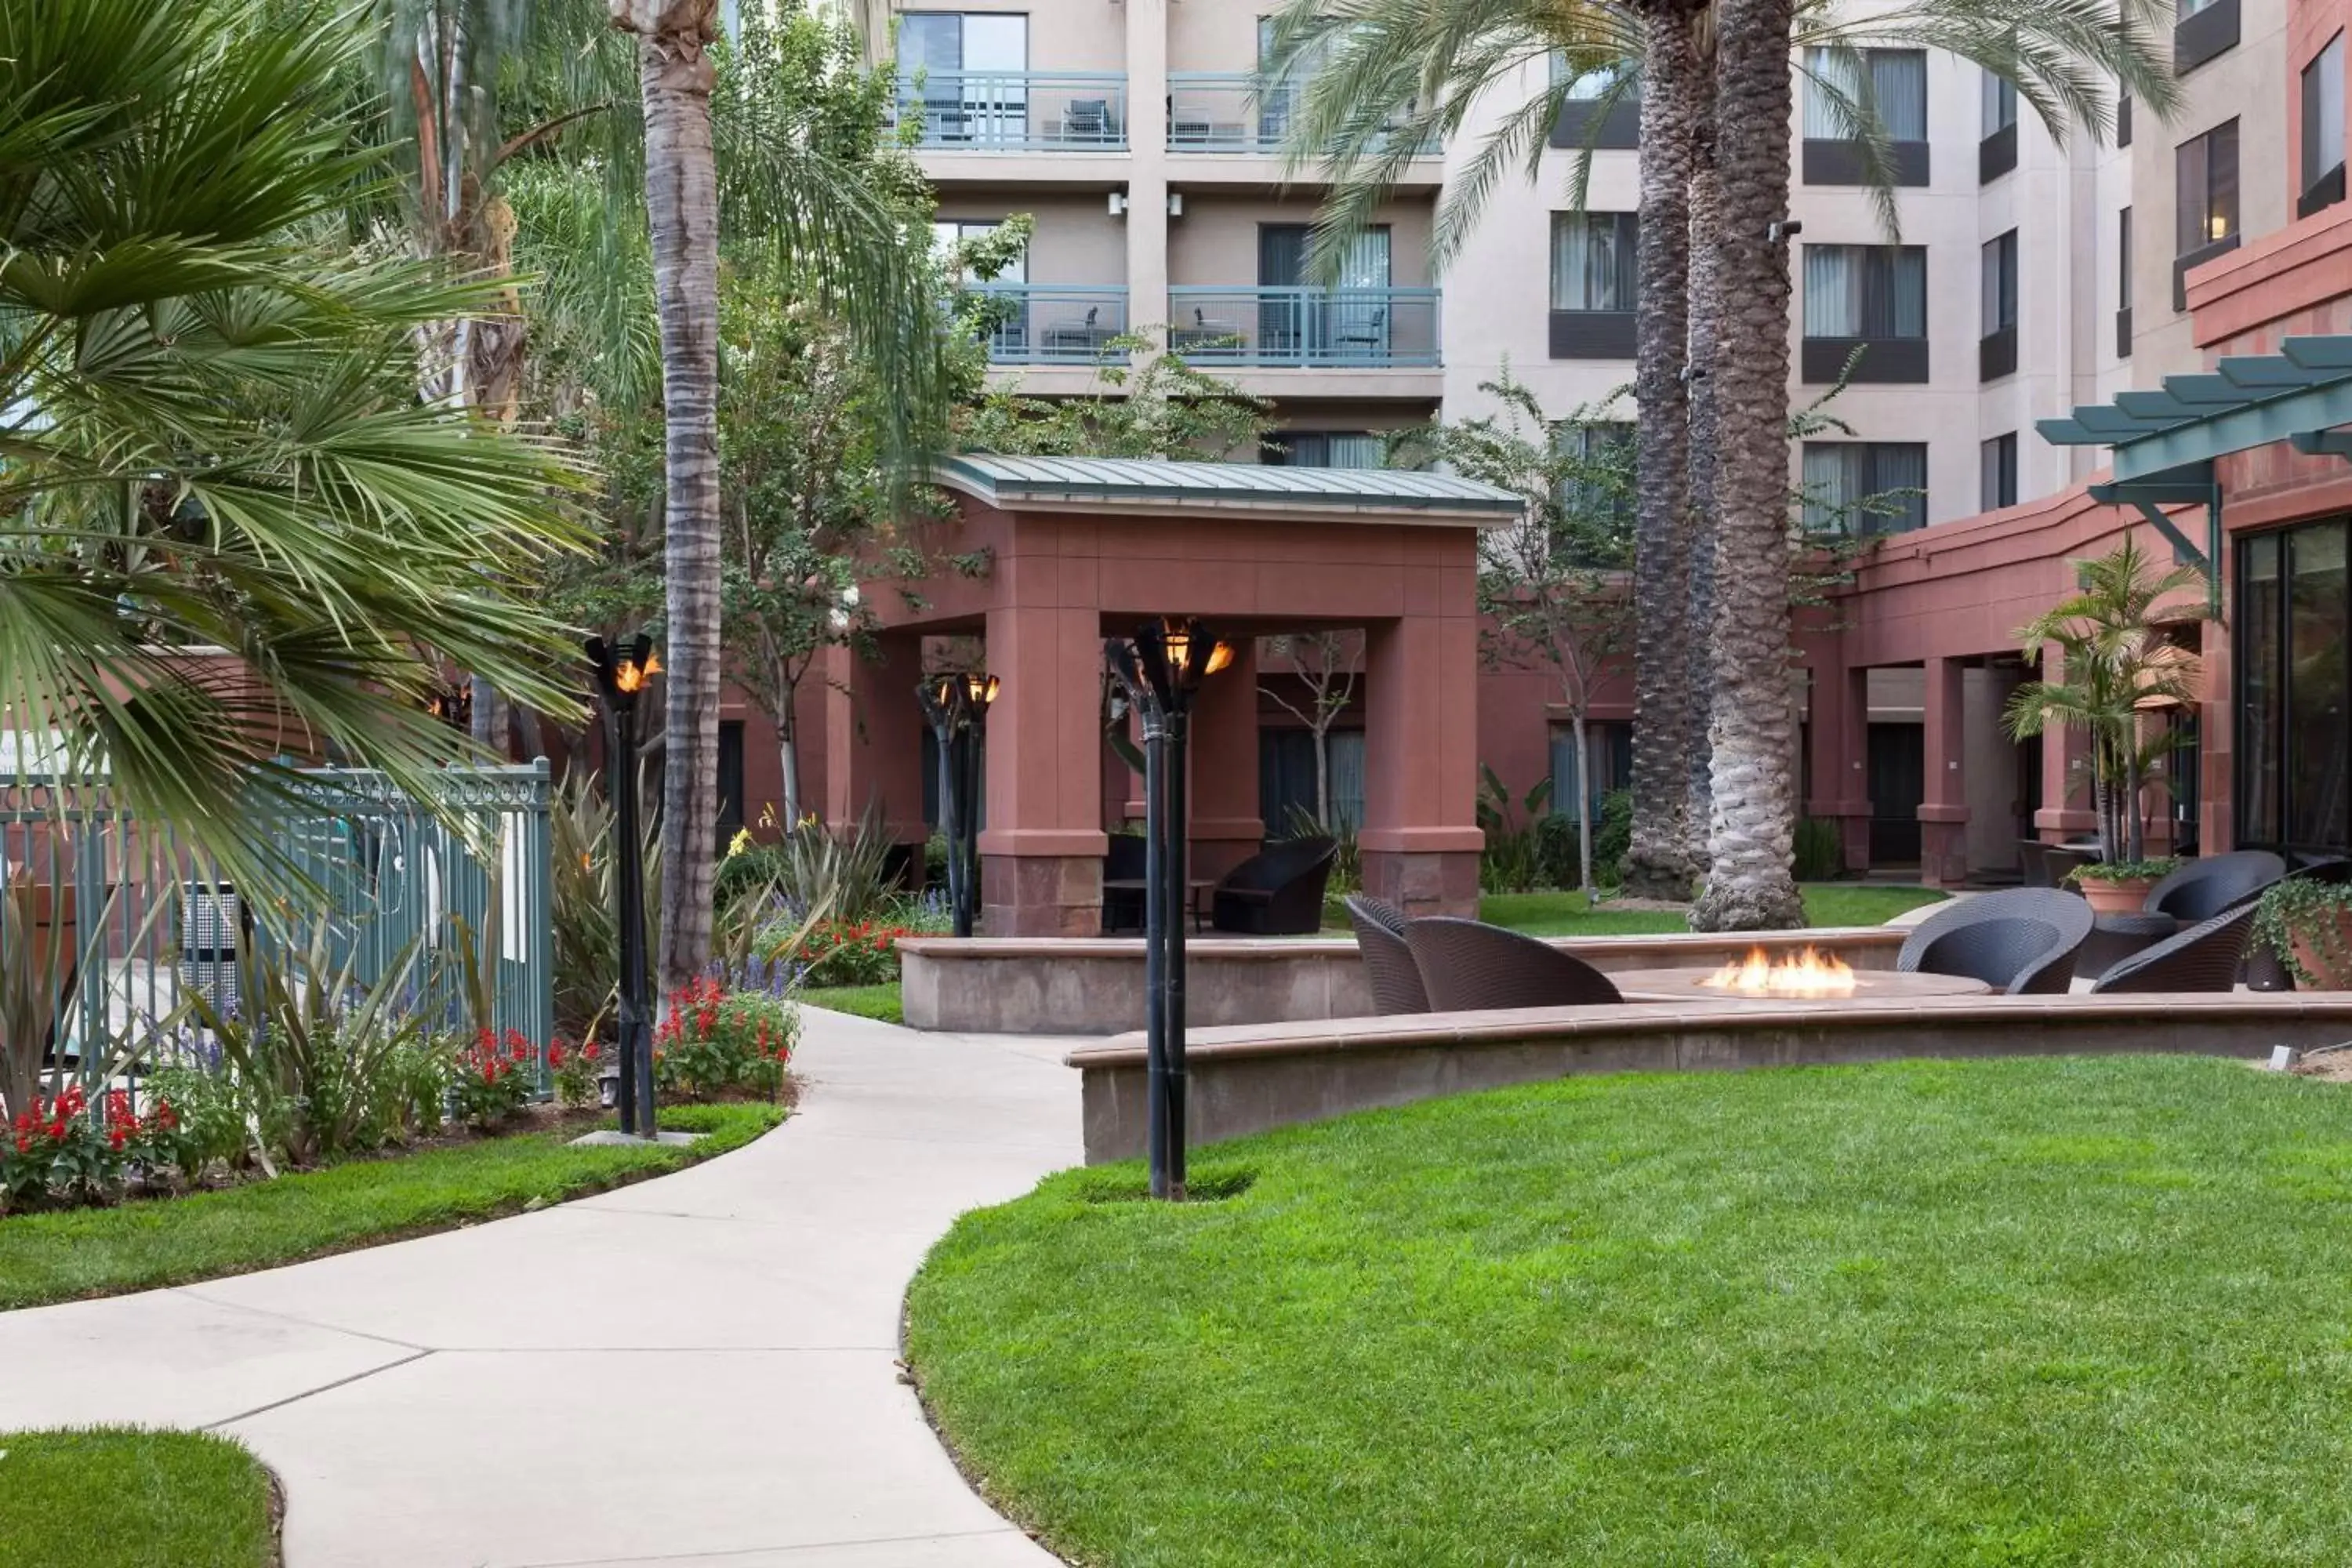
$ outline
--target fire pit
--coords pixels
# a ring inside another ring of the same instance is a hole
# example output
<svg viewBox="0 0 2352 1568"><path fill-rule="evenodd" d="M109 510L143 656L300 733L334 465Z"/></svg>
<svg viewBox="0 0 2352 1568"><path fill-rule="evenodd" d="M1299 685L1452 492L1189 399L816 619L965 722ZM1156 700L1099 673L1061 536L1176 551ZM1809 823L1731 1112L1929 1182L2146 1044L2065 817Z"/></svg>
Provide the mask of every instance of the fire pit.
<svg viewBox="0 0 2352 1568"><path fill-rule="evenodd" d="M1685 1001L1699 999L1735 1001L1841 1000L1857 998L1924 997L1985 994L1990 988L1983 982L1963 976L1884 971L1855 971L1840 959L1808 946L1797 954L1775 959L1758 947L1744 958L1713 969L1640 969L1619 972L1610 976L1628 1001Z"/></svg>

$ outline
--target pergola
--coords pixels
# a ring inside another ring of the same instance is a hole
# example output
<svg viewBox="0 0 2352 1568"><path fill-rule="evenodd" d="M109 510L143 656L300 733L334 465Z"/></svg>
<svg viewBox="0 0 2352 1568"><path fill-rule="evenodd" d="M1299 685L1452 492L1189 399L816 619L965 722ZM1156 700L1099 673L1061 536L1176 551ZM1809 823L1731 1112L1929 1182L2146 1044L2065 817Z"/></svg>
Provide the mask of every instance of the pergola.
<svg viewBox="0 0 2352 1568"><path fill-rule="evenodd" d="M989 721L982 859L982 931L991 936L1090 935L1097 931L1108 827L1128 818L1139 786L1106 743L1102 642L1160 616L1198 616L1241 650L1235 665L1209 680L1194 710L1190 823L1195 877L1214 878L1260 847L1256 637L1280 633L1360 627L1365 636L1366 804L1360 837L1367 889L1415 912L1475 912L1481 835L1475 821L1478 647L1476 536L1522 515L1518 496L1454 477L1412 471L1297 468L1216 463L973 456L951 459L934 477L955 500L955 516L924 530L932 560L986 552L989 569L978 576L944 571L871 597L883 626L877 659L833 650L827 711L827 816L843 822L875 808L902 843L922 839L921 719L915 696L925 637L980 637L1003 689Z"/></svg>
<svg viewBox="0 0 2352 1568"><path fill-rule="evenodd" d="M2132 506L2171 543L2178 560L2205 569L2219 608L2223 494L2214 467L2219 458L2285 440L2297 452L2352 458L2352 334L2288 336L2274 353L2222 357L2207 372L2168 375L2160 390L2120 391L2109 404L2079 405L2067 417L2039 420L2036 428L2053 445L2111 447L2113 479L2089 489L2095 501ZM2189 503L2206 507L2206 539L2200 543L2185 535L2162 509Z"/></svg>

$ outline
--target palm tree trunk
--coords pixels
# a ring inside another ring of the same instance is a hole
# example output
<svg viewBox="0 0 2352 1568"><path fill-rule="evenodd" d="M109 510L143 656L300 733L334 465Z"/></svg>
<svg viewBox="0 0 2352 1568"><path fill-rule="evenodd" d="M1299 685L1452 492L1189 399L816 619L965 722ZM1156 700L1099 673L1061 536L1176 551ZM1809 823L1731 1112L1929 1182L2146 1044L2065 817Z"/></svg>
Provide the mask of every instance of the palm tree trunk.
<svg viewBox="0 0 2352 1568"><path fill-rule="evenodd" d="M1790 642L1788 411L1790 270L1780 226L1788 216L1793 0L1727 0L1718 14L1717 144L1721 199L1719 350L1712 375L1719 416L1710 738L1713 797L1706 879L1689 918L1694 930L1752 930L1801 925L1804 916L1791 873L1795 812L1796 717L1789 666Z"/></svg>
<svg viewBox="0 0 2352 1568"><path fill-rule="evenodd" d="M1706 93L1694 157L1690 200L1689 488L1687 523L1689 561L1687 627L1712 628L1714 619L1715 535L1718 420L1714 371L1722 300L1719 268L1722 190L1716 164L1712 73L1698 76ZM1712 813L1711 749L1708 734L1713 684L1712 658L1704 645L1692 650L1685 708L1688 857L1694 875L1708 862L1707 841Z"/></svg>
<svg viewBox="0 0 2352 1568"><path fill-rule="evenodd" d="M721 673L717 441L718 196L710 121L714 71L705 49L716 36L716 0L609 0L614 23L637 36L646 136L646 182L660 333L666 422L667 667L659 975L666 991L698 975L708 964L711 947Z"/></svg>
<svg viewBox="0 0 2352 1568"><path fill-rule="evenodd" d="M1692 879L1686 805L1689 761L1689 638L1681 611L1688 592L1689 557L1685 522L1690 437L1685 367L1688 338L1688 185L1701 98L1694 84L1701 71L1694 37L1695 12L1685 0L1649 0L1643 12L1645 41L1639 155L1640 208L1635 392L1638 416L1634 593L1636 616L1633 816L1623 884L1636 897L1686 898Z"/></svg>

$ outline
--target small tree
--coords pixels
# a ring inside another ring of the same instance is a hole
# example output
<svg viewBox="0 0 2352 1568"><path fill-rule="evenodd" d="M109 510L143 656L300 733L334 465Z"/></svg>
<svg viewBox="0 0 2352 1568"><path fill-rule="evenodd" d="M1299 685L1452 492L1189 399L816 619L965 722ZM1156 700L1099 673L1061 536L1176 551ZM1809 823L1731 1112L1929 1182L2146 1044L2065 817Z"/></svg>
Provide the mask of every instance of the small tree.
<svg viewBox="0 0 2352 1568"><path fill-rule="evenodd" d="M2209 618L2201 593L2207 581L2201 569L2187 565L2165 569L2127 534L2116 550L2096 560L2077 563L2079 590L2017 631L2027 661L2038 664L2046 646L2056 646L2063 660L2059 679L2030 681L2014 691L2006 715L2010 732L2019 739L2042 734L2051 726L2084 731L2091 741L2090 774L2103 854L2109 861L2145 858L2143 794L2177 742L2169 733L2148 734L2142 704L2193 701L2198 658L2167 639L2165 624Z"/></svg>
<svg viewBox="0 0 2352 1568"><path fill-rule="evenodd" d="M1486 656L1498 662L1549 669L1570 721L1580 771L1574 807L1579 835L1580 883L1589 899L1594 893L1587 721L1597 695L1617 676L1633 631L1632 606L1625 585L1633 557L1633 450L1621 423L1607 420L1608 405L1580 406L1556 425L1547 419L1536 395L1505 372L1480 388L1501 405L1500 413L1429 427L1399 445L1401 450L1442 459L1463 476L1517 492L1527 501L1521 521L1480 536L1477 588L1479 605L1491 628Z"/></svg>
<svg viewBox="0 0 2352 1568"><path fill-rule="evenodd" d="M963 448L1008 454L1222 459L1239 452L1253 453L1270 426L1269 404L1192 364L1179 353L1154 351L1150 336L1139 331L1111 340L1095 371L1097 385L1083 395L1049 399L1023 395L1015 388L997 388L961 413L955 434Z"/></svg>
<svg viewBox="0 0 2352 1568"><path fill-rule="evenodd" d="M1342 630L1275 636L1260 640L1260 671L1268 660L1288 660L1304 691L1303 697L1279 682L1261 683L1260 690L1303 722L1312 735L1316 781L1317 822L1328 830L1332 825L1329 777L1328 735L1335 722L1353 700L1360 671L1363 647L1360 631Z"/></svg>

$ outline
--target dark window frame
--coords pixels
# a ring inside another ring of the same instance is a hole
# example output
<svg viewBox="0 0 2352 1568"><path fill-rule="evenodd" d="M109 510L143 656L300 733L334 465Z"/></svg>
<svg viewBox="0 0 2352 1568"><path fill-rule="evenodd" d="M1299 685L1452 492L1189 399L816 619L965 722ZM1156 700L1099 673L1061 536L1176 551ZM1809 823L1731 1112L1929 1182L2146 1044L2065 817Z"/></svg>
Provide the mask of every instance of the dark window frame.
<svg viewBox="0 0 2352 1568"><path fill-rule="evenodd" d="M2012 228L1980 246L1980 310L1979 382L1990 382L2015 373L2017 365L2021 231Z"/></svg>
<svg viewBox="0 0 2352 1568"><path fill-rule="evenodd" d="M2344 199L2346 151L2343 135L2346 106L2345 32L2339 28L2299 72L2300 117L2298 159L2299 195L2295 211L2298 217L2307 216ZM2321 146L2317 130L2325 93L2332 84L2338 134L2333 148Z"/></svg>
<svg viewBox="0 0 2352 1568"><path fill-rule="evenodd" d="M2235 847L2312 855L2340 854L2352 847L2352 797L2341 802L2332 837L2296 833L2295 752L2296 742L2324 734L2337 749L2332 766L2338 780L2351 775L2352 725L2298 722L2295 710L2297 667L2311 668L2316 660L2301 657L2294 640L2296 603L2293 548L2296 536L2316 528L2347 526L2347 518L2339 514L2300 521L2292 526L2242 535L2235 541L2231 566L2231 670L2238 689L2232 699L2232 835ZM2275 552L2274 605L2269 617L2258 616L2249 598L2252 556L2258 549ZM2276 831L2263 835L2250 827L2250 814L2257 805L2255 775L2267 750L2273 750L2271 789L2263 800ZM2268 734L2255 735L2250 729L2251 692L2266 688L2270 700ZM2336 614L2347 633L2352 633L2352 571L2347 571ZM2338 668L2337 713L2352 711L2352 678ZM2267 633L2267 649L2256 642Z"/></svg>
<svg viewBox="0 0 2352 1568"><path fill-rule="evenodd" d="M2020 493L2018 434L2011 431L1979 443L1979 510L1993 511L2019 504Z"/></svg>

